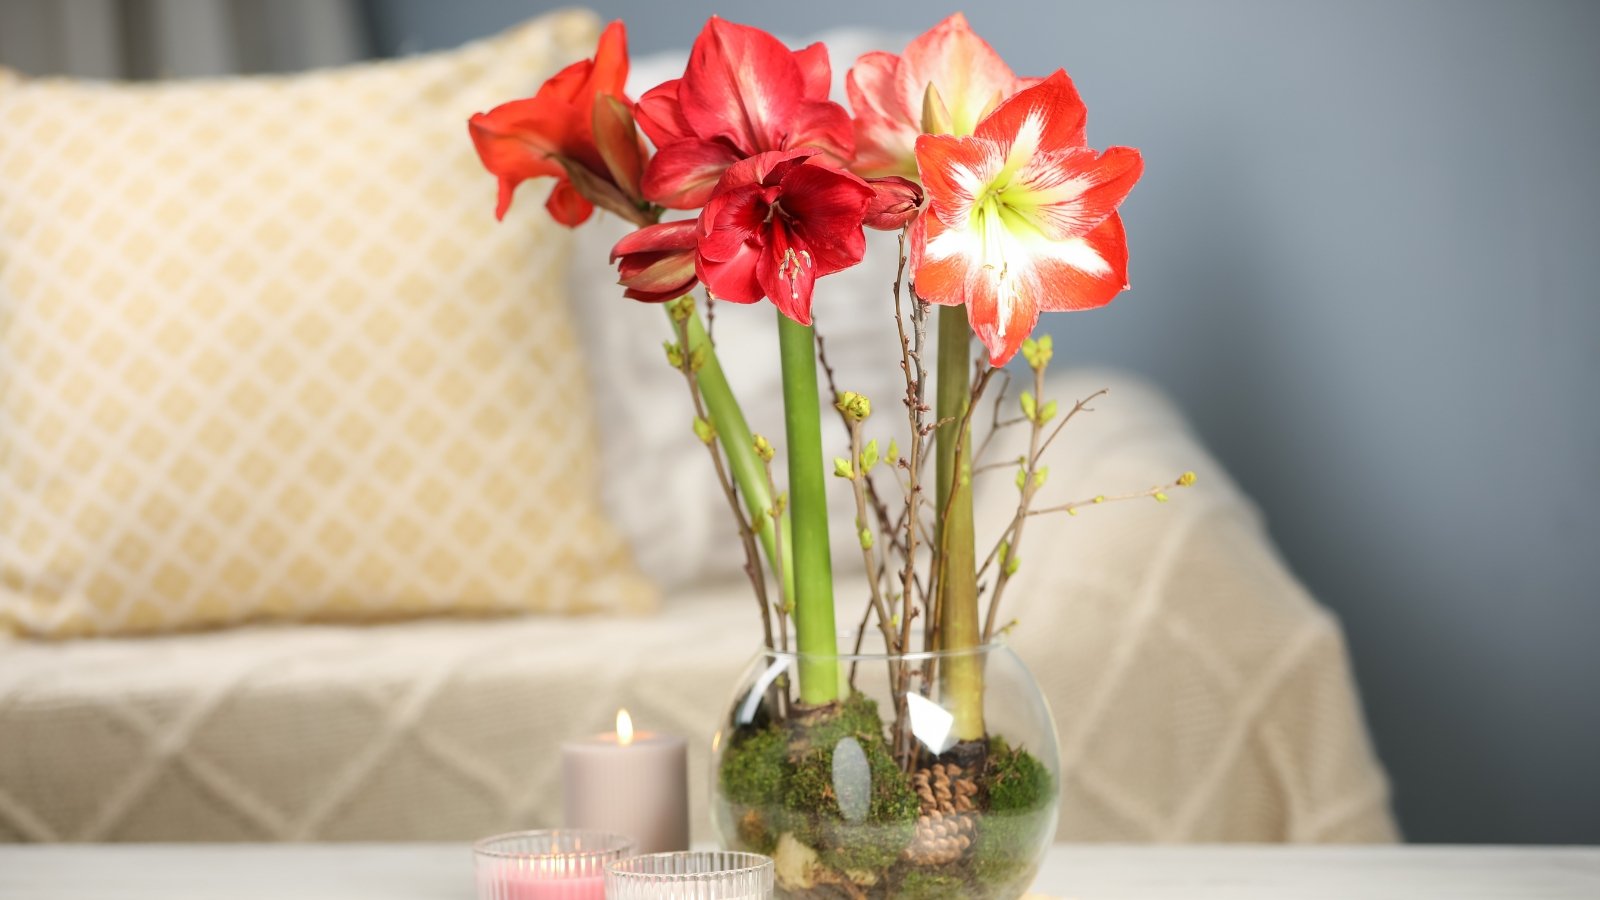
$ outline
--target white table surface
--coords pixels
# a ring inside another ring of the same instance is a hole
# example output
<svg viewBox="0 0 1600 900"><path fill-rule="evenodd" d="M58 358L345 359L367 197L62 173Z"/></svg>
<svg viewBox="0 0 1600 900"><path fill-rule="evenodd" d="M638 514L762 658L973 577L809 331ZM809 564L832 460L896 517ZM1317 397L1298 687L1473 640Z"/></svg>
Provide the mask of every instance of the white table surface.
<svg viewBox="0 0 1600 900"><path fill-rule="evenodd" d="M1424 898L1534 900L1600 900L1600 848L1190 846L1186 847L1093 846L1054 847L1035 888L1048 895L1087 900L1394 900ZM471 858L468 846L452 844L220 845L118 845L0 845L0 897L4 900L138 900L202 898L312 900L472 900Z"/></svg>

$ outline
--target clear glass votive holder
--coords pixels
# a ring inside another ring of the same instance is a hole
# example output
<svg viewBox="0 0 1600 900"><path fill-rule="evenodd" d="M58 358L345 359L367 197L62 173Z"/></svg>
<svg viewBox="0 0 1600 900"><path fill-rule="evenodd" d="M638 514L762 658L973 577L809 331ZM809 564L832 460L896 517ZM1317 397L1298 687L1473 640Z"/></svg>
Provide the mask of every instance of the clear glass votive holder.
<svg viewBox="0 0 1600 900"><path fill-rule="evenodd" d="M634 856L611 863L606 870L606 900L771 900L774 888L774 862L770 857L752 853L725 851L690 851Z"/></svg>
<svg viewBox="0 0 1600 900"><path fill-rule="evenodd" d="M478 900L606 900L605 873L608 865L634 852L637 843L630 837L601 831L560 829L517 832L484 838L474 844L474 863Z"/></svg>

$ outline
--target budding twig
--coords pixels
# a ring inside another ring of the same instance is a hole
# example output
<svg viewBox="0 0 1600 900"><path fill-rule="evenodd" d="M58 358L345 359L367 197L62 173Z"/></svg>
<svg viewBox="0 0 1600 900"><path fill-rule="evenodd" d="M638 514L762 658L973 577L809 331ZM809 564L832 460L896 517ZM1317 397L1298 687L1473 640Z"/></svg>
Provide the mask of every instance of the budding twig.
<svg viewBox="0 0 1600 900"><path fill-rule="evenodd" d="M1144 491L1117 495L1101 495L1060 505L1031 510L1028 515L1033 516L1062 512L1069 514L1076 514L1076 510L1088 506L1100 505L1108 503L1144 499L1153 499L1159 502L1166 502L1169 498L1166 492L1174 489L1191 486L1195 480L1193 472L1186 472L1176 480L1167 484L1154 486Z"/></svg>
<svg viewBox="0 0 1600 900"><path fill-rule="evenodd" d="M906 496L904 553L901 572L900 633L898 646L909 651L912 624L916 614L913 604L917 589L916 560L920 505L922 497L920 476L927 433L922 429L928 408L925 399L926 374L922 362L925 345L928 305L909 291L911 330L908 336L902 302L907 260L906 246L907 230L903 229L899 234L897 270L893 286L894 311L902 355L901 365L906 387L904 400L908 418L908 458L903 462L907 475L904 487ZM901 769L909 771L914 762L915 750L909 725L906 695L910 687L910 664L902 658L891 672L891 683L895 690L894 750ZM925 609L932 602L930 593L920 594ZM901 465L902 461L895 458L894 465Z"/></svg>
<svg viewBox="0 0 1600 900"><path fill-rule="evenodd" d="M903 543L893 522L891 521L887 506L879 494L874 480L868 479L865 486L880 533L886 536L896 552L903 552ZM837 398L841 393L838 387L834 370L827 356L824 337L819 331L816 336L818 360L823 370L830 394ZM853 425L845 411L834 406L847 430ZM893 466L896 460L888 459L888 463Z"/></svg>
<svg viewBox="0 0 1600 900"><path fill-rule="evenodd" d="M1014 463L996 463L996 467L1016 464L1022 467L1025 485L1033 486L1039 470L1039 464L1050 444L1066 425L1079 413L1093 411L1089 403L1107 394L1108 389L1101 389L1077 401L1043 441L1039 440L1041 430L1047 422L1034 422L1030 439L1030 451L1026 456L1018 458ZM1027 511L1023 508L1007 527L979 569L980 579L997 557L1002 546L1010 544L1014 558L1017 541L1014 534ZM1035 398L1042 392L1044 370L1048 365L1048 357L1035 375ZM1030 496L1023 500L1031 500Z"/></svg>
<svg viewBox="0 0 1600 900"><path fill-rule="evenodd" d="M719 484L737 523L745 558L744 570L752 584L760 610L766 648L770 650L775 648L764 575L753 529L743 510L722 454L718 449L718 440L702 398L697 373L703 360L690 346L687 323L693 311L694 300L687 296L671 302L677 308L668 308L676 337L676 345L668 345L668 360L684 377L690 393L695 412L694 428L710 454Z"/></svg>
<svg viewBox="0 0 1600 900"><path fill-rule="evenodd" d="M770 443L761 434L754 437L756 451L762 462L769 496L773 498L774 506L766 511L771 526L774 530L774 539L777 546L782 547L783 534L782 530L783 510L787 497L778 493L772 471L772 461L776 453ZM774 554L773 564L779 597L778 602L773 604L778 613L779 649L788 652L788 619L791 612L792 598L786 597L783 590L784 578L782 553Z"/></svg>
<svg viewBox="0 0 1600 900"><path fill-rule="evenodd" d="M1033 403L1028 403L1024 394L1024 419L1030 423L1030 441L1019 485L1020 497L1016 514L979 571L980 577L997 554L1003 554L985 618L983 637L986 643L995 633L995 622L1001 599L1012 575L1017 571L1019 557L1017 553L1033 496L1044 484L1038 468L1041 451L1041 434L1047 419L1037 404L1043 394L1044 374L1048 364L1048 351L1042 357L1036 348L1028 357L1034 378ZM1063 421L1082 408L1081 401Z"/></svg>
<svg viewBox="0 0 1600 900"><path fill-rule="evenodd" d="M869 482L869 473L876 460L876 447L864 448L861 439L863 418L848 415L851 428L851 452L854 463L854 475L851 479L857 509L856 524L858 540L861 547L870 589L870 598L885 640L886 651L892 653L899 652L892 622L882 594L882 569L879 564L879 552L875 552L873 534L867 521L868 507L866 487Z"/></svg>

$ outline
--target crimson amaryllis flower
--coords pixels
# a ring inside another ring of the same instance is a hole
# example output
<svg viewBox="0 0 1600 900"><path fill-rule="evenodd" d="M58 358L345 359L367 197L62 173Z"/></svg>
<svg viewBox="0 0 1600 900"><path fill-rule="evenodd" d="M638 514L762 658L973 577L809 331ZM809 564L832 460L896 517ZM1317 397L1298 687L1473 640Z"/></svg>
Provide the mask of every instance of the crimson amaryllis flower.
<svg viewBox="0 0 1600 900"><path fill-rule="evenodd" d="M648 225L621 239L611 251L611 260L619 268L619 283L626 287L624 295L632 299L648 302L667 302L688 293L696 283L695 261L700 229L695 219Z"/></svg>
<svg viewBox="0 0 1600 900"><path fill-rule="evenodd" d="M763 152L813 147L839 166L848 163L853 155L852 125L847 111L827 99L832 76L825 46L818 43L793 52L765 31L712 17L696 39L684 75L645 92L634 111L639 124L658 150L643 176L644 197L669 208L694 209L705 204L722 175L733 163Z"/></svg>
<svg viewBox="0 0 1600 900"><path fill-rule="evenodd" d="M972 137L923 135L916 141L916 156L929 206L914 228L911 264L915 290L924 300L945 305L967 304L970 323L997 367L1009 361L1036 324L1040 312L1102 307L1127 287L1125 235L1117 208L1142 173L1142 158L1136 149L1115 146L1100 154L1084 146L1082 105L1065 73L1059 71L1040 84L1015 95L980 123Z"/></svg>
<svg viewBox="0 0 1600 900"><path fill-rule="evenodd" d="M857 264L866 250L862 221L875 192L862 179L821 162L815 148L766 152L729 166L700 217L696 267L699 277L718 299L741 303L770 299L784 315L803 325L811 325L812 290L815 279Z"/></svg>
<svg viewBox="0 0 1600 900"><path fill-rule="evenodd" d="M847 74L847 92L855 118L856 158L852 168L863 175L917 175L914 147L918 134L925 132L970 135L980 121L1003 101L1038 80L1018 78L990 45L972 31L962 13L953 14L910 43L901 56L876 50L861 57Z"/></svg>
<svg viewBox="0 0 1600 900"><path fill-rule="evenodd" d="M532 98L512 101L469 118L469 130L482 163L500 181L496 217L504 218L517 186L526 179L549 176L559 179L546 204L554 219L571 227L586 221L597 204L628 219L642 223L640 184L645 159L624 89L629 67L624 24L619 21L610 23L602 33L594 59L575 62L546 81Z"/></svg>

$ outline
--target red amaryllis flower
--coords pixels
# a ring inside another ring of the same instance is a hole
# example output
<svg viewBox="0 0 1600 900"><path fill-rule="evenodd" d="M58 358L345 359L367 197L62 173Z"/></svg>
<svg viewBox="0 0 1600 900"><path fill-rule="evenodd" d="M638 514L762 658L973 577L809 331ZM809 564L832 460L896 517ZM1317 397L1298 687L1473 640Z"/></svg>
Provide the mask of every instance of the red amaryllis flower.
<svg viewBox="0 0 1600 900"><path fill-rule="evenodd" d="M814 148L762 153L729 166L700 216L696 271L717 298L745 304L769 298L783 314L803 325L811 324L812 289L815 279L857 264L866 250L862 219L875 192L860 178L821 162Z"/></svg>
<svg viewBox="0 0 1600 900"><path fill-rule="evenodd" d="M697 282L695 260L699 234L698 221L691 219L646 226L621 239L611 251L611 261L619 267L619 283L626 286L625 296L645 302L663 302L675 299L689 292Z"/></svg>
<svg viewBox="0 0 1600 900"><path fill-rule="evenodd" d="M827 99L831 77L826 49L820 43L793 52L765 31L712 17L695 41L684 76L652 88L641 97L634 112L640 126L658 149L643 177L643 196L668 208L693 209L704 205L724 172L734 163L759 153L812 146L837 165L846 165L854 153L851 120L844 108Z"/></svg>
<svg viewBox="0 0 1600 900"><path fill-rule="evenodd" d="M924 131L962 136L971 134L980 120L1007 98L1038 80L1017 78L993 48L971 30L963 14L955 13L912 41L900 56L878 50L861 56L846 76L847 93L855 118L856 158L852 169L866 176L895 174L915 177L914 145L918 134Z"/></svg>
<svg viewBox="0 0 1600 900"><path fill-rule="evenodd" d="M1104 306L1127 287L1125 234L1116 210L1142 173L1142 158L1136 149L1115 146L1100 154L1083 146L1081 105L1065 73L1059 71L1043 82L1012 97L979 125L972 137L922 135L916 142L916 156L929 206L913 228L912 270L915 292L932 303L968 306L969 321L997 367L1009 361L1036 324L1040 311L1078 310Z"/></svg>
<svg viewBox="0 0 1600 900"><path fill-rule="evenodd" d="M503 218L511 203L515 189L523 180L547 176L559 179L546 204L554 219L571 227L587 220L596 204L634 221L642 222L640 182L644 164L644 151L636 131L624 87L629 67L624 24L619 21L610 23L602 33L594 59L575 62L546 81L532 98L513 101L469 118L469 131L483 165L500 180L496 217Z"/></svg>

